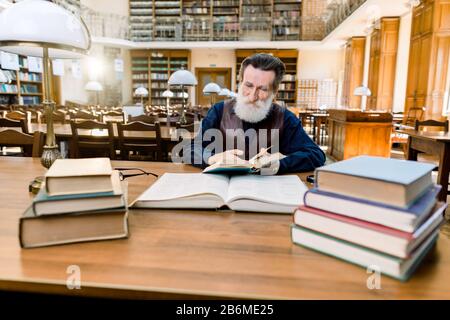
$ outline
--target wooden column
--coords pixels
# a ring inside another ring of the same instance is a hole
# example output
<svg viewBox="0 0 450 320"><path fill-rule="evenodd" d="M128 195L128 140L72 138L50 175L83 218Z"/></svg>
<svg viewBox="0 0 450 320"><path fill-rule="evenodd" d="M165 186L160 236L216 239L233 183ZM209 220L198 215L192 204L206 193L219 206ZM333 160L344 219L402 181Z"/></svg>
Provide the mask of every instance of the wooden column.
<svg viewBox="0 0 450 320"><path fill-rule="evenodd" d="M405 115L407 116L410 108L415 107L425 107L425 113L422 118L427 119L444 120L442 114L445 89L448 73L448 66L450 46L450 0L422 0L420 5L414 9L413 13L408 74L407 87L405 106Z"/></svg>
<svg viewBox="0 0 450 320"><path fill-rule="evenodd" d="M371 35L370 61L369 68L369 75L368 86L372 93L372 96L368 97L367 110L374 110L391 112L393 107L394 90L398 45L400 17L384 17L377 23L378 27L374 29Z"/></svg>
<svg viewBox="0 0 450 320"><path fill-rule="evenodd" d="M364 63L365 41L365 37L352 37L347 43L346 47L345 66L342 99L341 104L346 107L359 109L361 106L361 96L354 96L353 93L355 88L362 85L363 81Z"/></svg>

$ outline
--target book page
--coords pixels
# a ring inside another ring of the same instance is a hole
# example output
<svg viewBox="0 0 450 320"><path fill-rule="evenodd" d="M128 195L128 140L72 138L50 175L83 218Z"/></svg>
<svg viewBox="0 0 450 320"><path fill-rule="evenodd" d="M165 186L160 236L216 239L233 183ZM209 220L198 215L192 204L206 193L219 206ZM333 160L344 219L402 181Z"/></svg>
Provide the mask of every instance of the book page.
<svg viewBox="0 0 450 320"><path fill-rule="evenodd" d="M234 176L230 179L230 183L228 191L228 197L225 201L228 203L234 200L241 199L251 199L269 203L273 203L296 206L303 204L303 199L304 193L308 190L304 183L295 175L272 176L246 175L244 176Z"/></svg>
<svg viewBox="0 0 450 320"><path fill-rule="evenodd" d="M214 194L226 200L229 181L229 177L222 175L211 175L199 173L164 173L154 184L138 197L137 201L155 201L175 199L196 195L209 194Z"/></svg>

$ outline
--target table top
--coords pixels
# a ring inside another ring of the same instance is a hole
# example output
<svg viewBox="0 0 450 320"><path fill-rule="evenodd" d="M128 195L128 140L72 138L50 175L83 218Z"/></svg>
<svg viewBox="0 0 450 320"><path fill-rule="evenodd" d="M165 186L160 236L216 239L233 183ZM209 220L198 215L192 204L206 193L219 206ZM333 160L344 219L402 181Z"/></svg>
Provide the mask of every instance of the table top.
<svg viewBox="0 0 450 320"><path fill-rule="evenodd" d="M435 299L450 298L450 232L443 230L435 248L409 281L405 283L383 276L381 280L381 290L369 290L366 285L369 275L365 269L292 244L290 236L291 215L286 215L183 210L129 210L130 237L125 239L74 244L32 249L21 249L18 240L18 227L19 217L32 201L32 197L27 191L29 182L36 176L46 172L36 158L0 158L0 175L2 179L0 199L1 206L0 243L0 290L18 290L64 294L111 297L142 298L162 297L166 298L209 297L309 299L368 299L431 298ZM113 166L135 166L160 174L167 172L199 172L191 166L169 163L131 162L113 162ZM129 179L129 198L130 202L155 181L153 177L140 176ZM81 290L70 290L66 288L67 268L72 265L80 266L81 273Z"/></svg>
<svg viewBox="0 0 450 320"><path fill-rule="evenodd" d="M438 131L425 131L421 130L419 131L411 129L399 129L401 130L397 130L397 132L424 139L442 142L450 142L450 132Z"/></svg>

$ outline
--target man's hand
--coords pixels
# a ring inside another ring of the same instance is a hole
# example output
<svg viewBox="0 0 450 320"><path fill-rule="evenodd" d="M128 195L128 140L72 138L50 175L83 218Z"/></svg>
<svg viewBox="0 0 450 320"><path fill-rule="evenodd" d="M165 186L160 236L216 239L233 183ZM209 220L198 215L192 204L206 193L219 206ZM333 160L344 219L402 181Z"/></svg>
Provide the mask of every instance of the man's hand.
<svg viewBox="0 0 450 320"><path fill-rule="evenodd" d="M220 163L231 164L244 164L248 162L244 160L239 157L239 156L243 155L243 150L234 149L232 150L228 150L224 152L216 154L208 159L208 164L211 165L220 162Z"/></svg>

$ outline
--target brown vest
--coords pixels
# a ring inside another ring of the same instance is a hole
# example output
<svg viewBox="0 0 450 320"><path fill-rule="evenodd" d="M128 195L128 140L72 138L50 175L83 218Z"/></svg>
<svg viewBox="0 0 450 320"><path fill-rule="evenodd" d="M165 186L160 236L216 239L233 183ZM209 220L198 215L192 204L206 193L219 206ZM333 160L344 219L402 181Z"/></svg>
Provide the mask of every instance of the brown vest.
<svg viewBox="0 0 450 320"><path fill-rule="evenodd" d="M224 105L220 128L223 138L223 146L224 150L236 149L245 150L245 159L249 159L259 152L260 148L272 146L270 152L274 153L279 151L279 139L282 135L282 132L284 120L284 109L280 106L276 104L272 104L272 106L267 117L263 120L255 124L255 129L250 129L245 132L243 130L243 122L234 112L235 99L233 99L224 101Z"/></svg>

